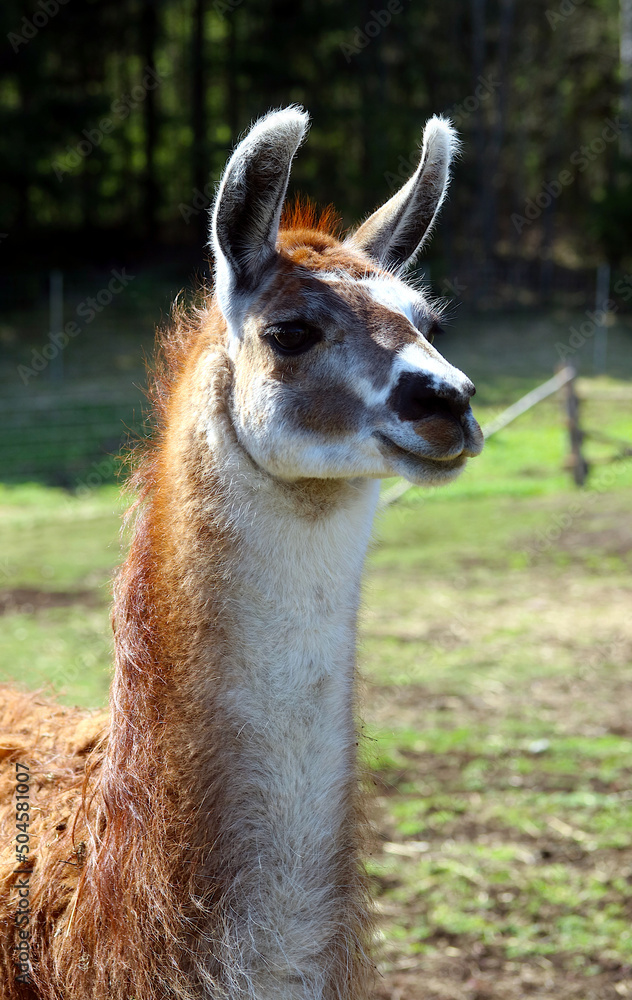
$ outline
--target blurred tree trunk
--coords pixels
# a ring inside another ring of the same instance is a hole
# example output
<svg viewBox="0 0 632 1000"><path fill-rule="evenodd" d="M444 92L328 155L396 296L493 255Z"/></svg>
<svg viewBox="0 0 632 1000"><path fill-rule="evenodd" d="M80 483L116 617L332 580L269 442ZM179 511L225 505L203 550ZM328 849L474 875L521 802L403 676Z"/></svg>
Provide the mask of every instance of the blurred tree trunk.
<svg viewBox="0 0 632 1000"><path fill-rule="evenodd" d="M86 156L78 169L78 183L80 196L83 232L90 234L96 226L95 221L98 211L99 204L98 189L94 179L95 175L89 167ZM87 84L90 80L91 74L91 55L87 47L81 51L79 62L81 85L87 90ZM99 150L92 150L88 156L97 154Z"/></svg>
<svg viewBox="0 0 632 1000"><path fill-rule="evenodd" d="M631 125L626 129L622 129L620 136L620 154L626 158L632 158L632 137L630 133L632 126L632 0L620 0L620 66L621 88L621 107L622 117Z"/></svg>
<svg viewBox="0 0 632 1000"><path fill-rule="evenodd" d="M16 169L12 177L15 190L17 209L15 225L19 232L27 232L30 223L29 198L29 173L27 169L20 170ZM26 73L16 75L16 84L19 97L19 108L24 121L32 121L32 97L29 87L29 77Z"/></svg>
<svg viewBox="0 0 632 1000"><path fill-rule="evenodd" d="M191 121L193 137L192 154L193 187L202 193L207 182L210 165L207 154L206 88L205 43L204 33L206 0L194 0L192 24L192 61L191 65L192 107L192 117ZM206 212L202 211L194 219L202 242L206 239L207 221Z"/></svg>
<svg viewBox="0 0 632 1000"><path fill-rule="evenodd" d="M144 125L145 167L143 209L143 221L147 238L153 243L156 237L156 225L158 194L155 166L155 157L157 142L157 117L155 76L146 91L143 105ZM145 62L143 70L143 77L149 70L155 74L155 56L157 38L158 0L143 0L141 20L142 48Z"/></svg>
<svg viewBox="0 0 632 1000"><path fill-rule="evenodd" d="M230 133L231 146L235 144L239 133L239 96L237 74L237 18L233 11L228 18L225 72L226 76L226 111Z"/></svg>
<svg viewBox="0 0 632 1000"><path fill-rule="evenodd" d="M121 192L121 201L124 205L123 216L127 223L134 218L136 211L134 169L134 150L128 128L121 128L119 141L121 150L120 188ZM119 94L127 94L131 92L132 84L130 77L130 61L127 53L118 53L115 68L115 92Z"/></svg>
<svg viewBox="0 0 632 1000"><path fill-rule="evenodd" d="M484 245L483 234L485 230L484 211L488 203L487 190L489 181L486 161L485 134L482 105L480 101L474 113L473 126L474 147L476 159L476 173L477 181L474 191L474 209L473 213L474 225L474 239ZM472 93L474 93L483 75L485 63L485 12L486 0L470 0L471 24L471 41ZM483 268L473 290L474 298L478 299L486 293L484 273L486 258L482 259Z"/></svg>
<svg viewBox="0 0 632 1000"><path fill-rule="evenodd" d="M494 114L494 123L487 151L486 164L486 198L483 215L483 237L485 258L489 258L493 254L498 234L498 190L501 174L502 150L506 128L508 85L509 81L508 64L514 18L515 0L501 0L500 14L498 58L499 87Z"/></svg>
<svg viewBox="0 0 632 1000"><path fill-rule="evenodd" d="M565 132L563 125L565 118L564 94L558 86L549 84L549 88L544 89L542 94L543 104L548 110L551 121L556 124L545 136L542 148L542 178L544 183L555 180L564 166L565 160L564 136ZM558 196L550 196L542 211L539 253L540 263L540 297L544 300L549 298L553 289L554 251L555 226L558 212Z"/></svg>

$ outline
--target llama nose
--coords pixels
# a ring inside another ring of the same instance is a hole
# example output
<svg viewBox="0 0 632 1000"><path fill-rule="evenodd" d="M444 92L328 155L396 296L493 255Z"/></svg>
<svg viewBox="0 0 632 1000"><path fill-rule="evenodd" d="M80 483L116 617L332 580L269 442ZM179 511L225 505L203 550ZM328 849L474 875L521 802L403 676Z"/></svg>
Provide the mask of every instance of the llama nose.
<svg viewBox="0 0 632 1000"><path fill-rule="evenodd" d="M464 378L459 389L435 377L420 373L405 372L401 375L391 395L389 402L401 420L416 421L433 416L451 416L458 420L463 416L469 407L471 398L475 393L475 388L469 379Z"/></svg>

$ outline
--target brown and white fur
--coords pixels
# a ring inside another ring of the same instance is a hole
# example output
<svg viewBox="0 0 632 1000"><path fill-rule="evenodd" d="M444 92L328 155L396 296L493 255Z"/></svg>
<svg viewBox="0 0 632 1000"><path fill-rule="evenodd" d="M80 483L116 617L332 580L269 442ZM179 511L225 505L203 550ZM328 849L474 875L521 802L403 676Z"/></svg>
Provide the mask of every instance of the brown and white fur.
<svg viewBox="0 0 632 1000"><path fill-rule="evenodd" d="M99 742L102 721L5 692L0 754L4 759L3 865L0 886L2 996L50 1000L221 1000L367 1000L372 982L370 906L362 866L362 815L354 709L356 621L361 573L381 477L400 475L425 486L449 482L483 443L468 402L475 388L429 343L438 319L429 301L400 276L429 232L446 190L454 134L449 124L435 117L426 126L419 168L401 191L342 242L331 215L300 208L281 218L292 159L307 129L307 115L292 106L258 121L229 160L213 210L211 242L216 262L215 292L190 316L179 314L165 337L153 387L158 429L135 478L139 493L132 546L115 586L116 665L107 730ZM31 768L30 938L31 986L16 981L14 913L17 899L12 788L15 760Z"/></svg>

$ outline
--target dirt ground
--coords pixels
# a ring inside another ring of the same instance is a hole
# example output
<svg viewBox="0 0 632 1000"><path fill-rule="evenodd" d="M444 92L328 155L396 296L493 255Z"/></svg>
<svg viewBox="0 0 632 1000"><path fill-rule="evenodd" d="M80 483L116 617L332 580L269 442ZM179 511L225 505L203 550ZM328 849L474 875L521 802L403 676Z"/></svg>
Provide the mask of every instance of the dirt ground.
<svg viewBox="0 0 632 1000"><path fill-rule="evenodd" d="M388 566L373 570L378 597L370 600L364 635L368 672L365 718L385 737L390 751L374 772L379 802L378 896L384 951L376 1000L613 1000L632 996L632 951L624 940L632 923L632 684L632 584L621 568L632 550L631 522L611 512L596 534L577 525L560 540L555 561L539 559L520 571L508 571L492 586L479 565L426 584L417 578L408 604L405 589L390 604L391 576ZM505 872L489 862L504 851L512 853ZM454 919L452 929L441 913L442 894ZM614 918L607 936L600 933L609 914ZM546 890L549 879L567 894ZM395 683L388 683L388 670L399 671ZM542 928L529 937L529 924Z"/></svg>

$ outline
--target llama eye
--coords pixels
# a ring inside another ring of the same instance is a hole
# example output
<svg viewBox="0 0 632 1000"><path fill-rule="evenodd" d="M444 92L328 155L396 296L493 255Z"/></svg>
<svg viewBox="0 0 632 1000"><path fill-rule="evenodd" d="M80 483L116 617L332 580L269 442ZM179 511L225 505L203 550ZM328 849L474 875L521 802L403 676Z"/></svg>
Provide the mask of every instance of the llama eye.
<svg viewBox="0 0 632 1000"><path fill-rule="evenodd" d="M425 339L431 344L433 344L436 336L445 332L437 321L434 321L429 328L425 335Z"/></svg>
<svg viewBox="0 0 632 1000"><path fill-rule="evenodd" d="M283 354L300 354L310 349L320 338L320 333L306 324L301 322L287 322L268 328L265 335L275 350Z"/></svg>

